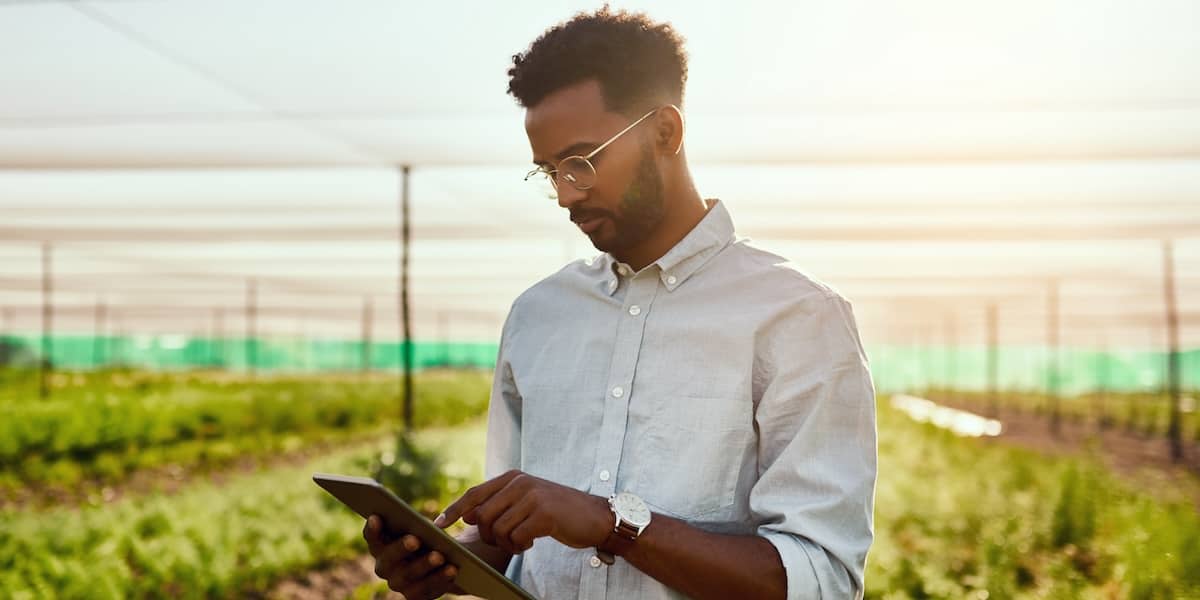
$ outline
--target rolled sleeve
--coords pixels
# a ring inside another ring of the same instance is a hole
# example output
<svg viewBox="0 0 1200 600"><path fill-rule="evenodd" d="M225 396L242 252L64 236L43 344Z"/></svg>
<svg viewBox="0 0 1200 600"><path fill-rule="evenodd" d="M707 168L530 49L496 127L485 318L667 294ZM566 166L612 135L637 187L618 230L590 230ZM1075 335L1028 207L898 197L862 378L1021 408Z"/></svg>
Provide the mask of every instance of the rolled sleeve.
<svg viewBox="0 0 1200 600"><path fill-rule="evenodd" d="M862 598L866 556L873 539L873 510L877 456L874 388L850 303L838 294L824 292L801 299L773 323L756 375L762 379L762 391L754 416L759 429L759 478L750 493L750 508L759 525L757 532L776 547L787 574L787 598Z"/></svg>

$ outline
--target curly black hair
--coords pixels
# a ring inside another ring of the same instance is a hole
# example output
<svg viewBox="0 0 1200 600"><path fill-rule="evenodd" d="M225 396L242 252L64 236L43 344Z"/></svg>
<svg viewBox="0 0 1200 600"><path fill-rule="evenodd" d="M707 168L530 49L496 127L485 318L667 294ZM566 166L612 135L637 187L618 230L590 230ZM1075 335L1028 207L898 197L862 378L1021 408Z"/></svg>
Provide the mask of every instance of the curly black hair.
<svg viewBox="0 0 1200 600"><path fill-rule="evenodd" d="M631 115L658 104L671 103L681 107L687 75L687 58L682 37L667 23L654 23L644 13L614 12L607 5L593 13L579 13L569 20L554 26L537 38L524 53L512 56L513 66L508 70L509 80L508 91L524 108L532 108L552 92L584 80L597 79L602 89L606 108L611 111Z"/></svg>

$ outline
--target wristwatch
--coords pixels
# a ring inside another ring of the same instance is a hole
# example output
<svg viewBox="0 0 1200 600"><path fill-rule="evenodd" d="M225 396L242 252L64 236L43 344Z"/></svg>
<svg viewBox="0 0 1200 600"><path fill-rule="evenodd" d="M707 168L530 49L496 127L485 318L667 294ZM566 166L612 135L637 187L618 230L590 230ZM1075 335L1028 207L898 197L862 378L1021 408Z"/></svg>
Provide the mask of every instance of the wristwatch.
<svg viewBox="0 0 1200 600"><path fill-rule="evenodd" d="M630 543L634 542L649 524L651 520L651 513L644 501L634 494L626 491L610 496L608 500L610 510L614 515L614 527L604 545L609 549L627 546ZM612 552L597 548L597 557L606 564L611 565L616 561Z"/></svg>

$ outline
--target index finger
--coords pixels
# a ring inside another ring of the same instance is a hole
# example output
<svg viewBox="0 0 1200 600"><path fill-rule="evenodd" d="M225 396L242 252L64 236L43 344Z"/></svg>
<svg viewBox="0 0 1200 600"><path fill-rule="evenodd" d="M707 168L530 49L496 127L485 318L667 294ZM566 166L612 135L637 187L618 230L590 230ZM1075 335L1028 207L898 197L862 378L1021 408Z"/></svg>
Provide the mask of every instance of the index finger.
<svg viewBox="0 0 1200 600"><path fill-rule="evenodd" d="M490 480L473 487L452 503L434 520L434 524L444 528L455 522L464 514L487 500L494 494L505 487L511 480L522 473L518 470L511 470Z"/></svg>

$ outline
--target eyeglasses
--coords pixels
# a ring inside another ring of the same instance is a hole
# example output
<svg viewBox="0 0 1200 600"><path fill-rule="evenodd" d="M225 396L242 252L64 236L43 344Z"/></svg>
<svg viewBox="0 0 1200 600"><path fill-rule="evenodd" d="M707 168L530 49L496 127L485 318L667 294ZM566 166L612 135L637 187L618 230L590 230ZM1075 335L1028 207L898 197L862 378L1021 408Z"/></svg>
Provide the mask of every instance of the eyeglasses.
<svg viewBox="0 0 1200 600"><path fill-rule="evenodd" d="M590 189L594 185L596 178L596 170L590 160L616 140L644 120L659 110L655 108L632 123L585 156L573 155L562 159L554 169L546 169L543 164L525 175L525 181L538 174L544 175L550 182L556 193L560 184L560 180L565 181L580 190Z"/></svg>

